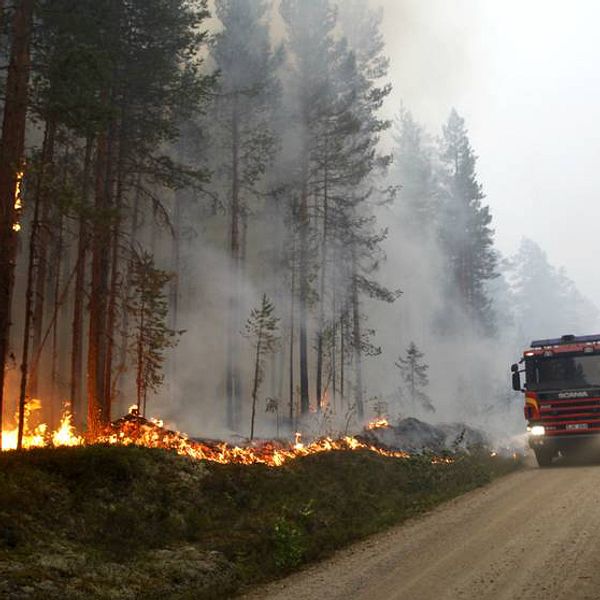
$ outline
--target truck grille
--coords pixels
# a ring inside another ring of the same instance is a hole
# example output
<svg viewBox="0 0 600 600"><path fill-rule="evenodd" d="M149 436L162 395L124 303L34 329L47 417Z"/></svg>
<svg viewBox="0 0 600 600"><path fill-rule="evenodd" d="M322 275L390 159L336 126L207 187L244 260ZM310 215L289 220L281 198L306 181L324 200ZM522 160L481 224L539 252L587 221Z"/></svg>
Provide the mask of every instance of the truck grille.
<svg viewBox="0 0 600 600"><path fill-rule="evenodd" d="M538 399L540 411L540 424L544 425L548 434L557 433L585 433L591 431L600 430L600 396L595 397L591 394L600 394L598 390L585 392L584 390L572 393L575 395L579 394L584 397L560 398L564 393L538 393Z"/></svg>

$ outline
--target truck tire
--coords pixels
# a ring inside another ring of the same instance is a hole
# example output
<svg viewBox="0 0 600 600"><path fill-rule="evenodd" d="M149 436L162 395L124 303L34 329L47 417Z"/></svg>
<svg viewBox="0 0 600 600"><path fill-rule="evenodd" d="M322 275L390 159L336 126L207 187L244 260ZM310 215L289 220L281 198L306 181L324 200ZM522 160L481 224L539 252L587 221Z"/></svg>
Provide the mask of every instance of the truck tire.
<svg viewBox="0 0 600 600"><path fill-rule="evenodd" d="M539 467L543 468L548 467L552 464L552 460L555 455L554 451L547 448L538 448L534 450L537 462Z"/></svg>

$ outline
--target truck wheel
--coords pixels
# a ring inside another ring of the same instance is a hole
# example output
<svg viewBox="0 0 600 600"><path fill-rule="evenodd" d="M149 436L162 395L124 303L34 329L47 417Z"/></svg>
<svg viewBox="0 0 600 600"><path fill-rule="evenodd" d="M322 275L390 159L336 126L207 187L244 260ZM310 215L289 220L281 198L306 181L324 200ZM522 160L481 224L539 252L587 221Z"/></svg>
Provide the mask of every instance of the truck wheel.
<svg viewBox="0 0 600 600"><path fill-rule="evenodd" d="M540 448L534 450L535 454L539 467L543 467L542 468L550 466L552 464L552 460L555 454L553 451L547 448Z"/></svg>

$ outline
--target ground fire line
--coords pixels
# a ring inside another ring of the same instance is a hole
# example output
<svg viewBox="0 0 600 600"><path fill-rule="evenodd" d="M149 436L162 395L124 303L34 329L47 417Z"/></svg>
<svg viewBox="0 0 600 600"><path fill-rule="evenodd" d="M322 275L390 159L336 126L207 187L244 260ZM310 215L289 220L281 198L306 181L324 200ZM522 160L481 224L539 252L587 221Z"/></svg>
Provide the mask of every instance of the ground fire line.
<svg viewBox="0 0 600 600"><path fill-rule="evenodd" d="M165 428L160 420L142 418L134 405L127 415L113 422L92 442L76 434L70 413L65 413L58 428L52 433L44 423L25 435L23 445L25 449L46 447L77 446L96 444L149 447L169 450L196 460L203 460L224 464L262 464L272 467L278 467L293 459L314 454L333 451L348 451L367 450L383 456L399 459L408 459L412 455L406 451L395 450L374 444L359 436L321 437L309 442L303 442L300 434L296 434L295 443L287 443L274 440L262 441L244 446L235 446L223 441L195 440L183 433ZM3 450L14 450L16 446L16 433L12 430L5 430L3 434ZM377 419L366 426L366 431L389 426L386 420ZM454 459L444 456L432 456L432 463L450 463Z"/></svg>

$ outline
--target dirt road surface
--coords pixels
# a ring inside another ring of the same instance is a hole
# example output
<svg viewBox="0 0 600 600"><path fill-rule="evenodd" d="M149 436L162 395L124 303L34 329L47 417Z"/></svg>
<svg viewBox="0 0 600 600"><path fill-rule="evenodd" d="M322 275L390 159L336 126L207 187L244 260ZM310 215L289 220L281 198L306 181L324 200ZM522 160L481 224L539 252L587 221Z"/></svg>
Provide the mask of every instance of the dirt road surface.
<svg viewBox="0 0 600 600"><path fill-rule="evenodd" d="M421 517L341 551L330 559L245 596L245 600L523 600L600 599L600 465L557 466L547 469L528 468L458 498Z"/></svg>

